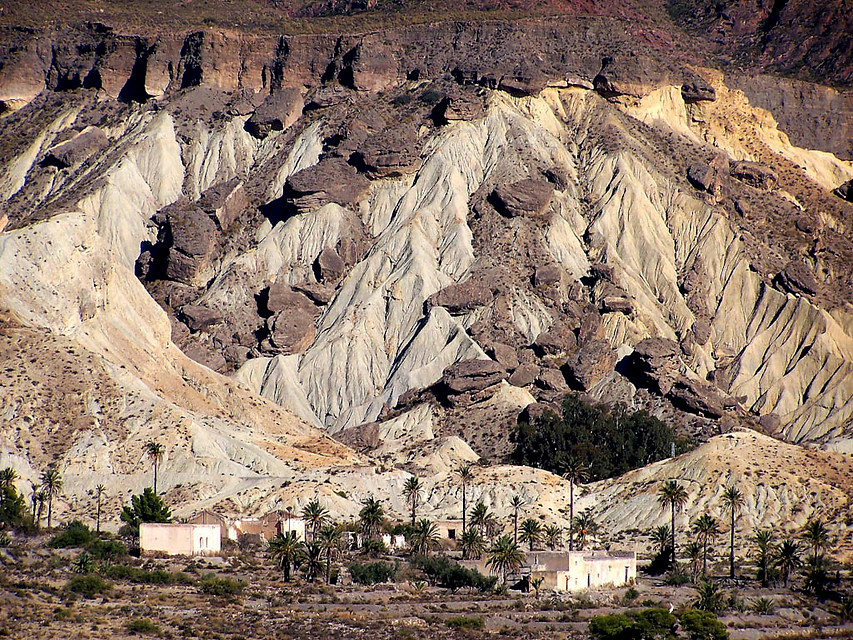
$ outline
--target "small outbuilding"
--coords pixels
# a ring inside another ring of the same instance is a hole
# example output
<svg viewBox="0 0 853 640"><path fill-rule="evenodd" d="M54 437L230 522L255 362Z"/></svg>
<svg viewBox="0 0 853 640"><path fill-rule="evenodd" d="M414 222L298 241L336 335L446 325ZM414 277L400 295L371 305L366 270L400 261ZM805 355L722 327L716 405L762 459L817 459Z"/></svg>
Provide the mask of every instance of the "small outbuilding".
<svg viewBox="0 0 853 640"><path fill-rule="evenodd" d="M221 528L219 524L161 523L141 523L139 530L140 551L144 554L151 554L158 553L170 555L215 555L221 551Z"/></svg>

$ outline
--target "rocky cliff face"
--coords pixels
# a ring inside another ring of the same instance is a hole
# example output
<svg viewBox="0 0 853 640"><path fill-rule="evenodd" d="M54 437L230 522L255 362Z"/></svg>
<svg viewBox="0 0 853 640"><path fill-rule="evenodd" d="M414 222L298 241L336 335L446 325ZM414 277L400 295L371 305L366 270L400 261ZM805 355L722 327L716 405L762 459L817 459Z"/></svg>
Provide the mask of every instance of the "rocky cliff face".
<svg viewBox="0 0 853 640"><path fill-rule="evenodd" d="M370 485L398 488L408 471L430 476L436 487L430 506L443 514L456 505L449 472L462 460L504 461L513 424L554 404L568 390L649 409L700 441L743 425L791 442L849 451L853 445L853 204L832 191L853 178L843 144L808 125L789 138L766 107L789 102L769 79L742 92L719 71L689 65L676 39L621 20L575 16L554 21L462 23L410 27L364 35L271 37L206 31L178 35L130 36L99 27L59 35L21 32L3 62L0 193L6 218L0 238L0 294L5 352L2 458L30 477L50 460L60 460L78 494L108 474L119 474L122 492L139 487L144 441L160 438L171 452L163 472L175 499L247 512L300 496L324 477L324 495L349 514ZM544 483L529 496L554 512L564 485L547 474L498 466L488 472ZM846 127L848 113L830 96L824 103ZM511 487L487 494L496 505L509 499ZM761 450L785 446L766 438ZM781 121L796 121L794 104Z"/></svg>

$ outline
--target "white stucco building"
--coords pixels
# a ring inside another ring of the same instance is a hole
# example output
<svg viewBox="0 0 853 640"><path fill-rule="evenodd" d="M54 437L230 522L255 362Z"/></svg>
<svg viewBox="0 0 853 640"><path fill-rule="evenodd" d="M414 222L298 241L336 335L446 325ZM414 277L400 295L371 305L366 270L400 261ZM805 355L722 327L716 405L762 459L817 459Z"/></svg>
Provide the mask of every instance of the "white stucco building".
<svg viewBox="0 0 853 640"><path fill-rule="evenodd" d="M142 553L161 553L169 555L213 555L221 552L221 528L219 524L147 523L141 523L139 530L140 549Z"/></svg>
<svg viewBox="0 0 853 640"><path fill-rule="evenodd" d="M589 588L608 587L618 587L636 581L637 572L636 553L632 552L615 553L607 552L573 551L560 553L554 552L527 553L527 560L532 578L540 577L544 578L543 587L563 591L576 591Z"/></svg>

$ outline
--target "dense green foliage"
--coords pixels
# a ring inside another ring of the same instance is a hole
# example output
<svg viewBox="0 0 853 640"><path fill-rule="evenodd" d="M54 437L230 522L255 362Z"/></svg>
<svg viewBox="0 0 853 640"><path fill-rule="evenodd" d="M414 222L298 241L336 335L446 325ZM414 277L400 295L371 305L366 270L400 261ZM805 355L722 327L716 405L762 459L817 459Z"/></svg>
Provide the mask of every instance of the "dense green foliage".
<svg viewBox="0 0 853 640"><path fill-rule="evenodd" d="M446 625L451 628L460 629L484 629L484 619L480 617L456 616L446 620Z"/></svg>
<svg viewBox="0 0 853 640"><path fill-rule="evenodd" d="M86 549L93 559L110 562L127 555L127 548L120 541L111 539L96 539L87 545Z"/></svg>
<svg viewBox="0 0 853 640"><path fill-rule="evenodd" d="M443 556L435 557L422 557L413 557L411 562L412 566L422 571L432 584L454 591L466 587L476 589L482 592L487 592L493 589L497 581L497 576L486 576L474 569L467 568Z"/></svg>
<svg viewBox="0 0 853 640"><path fill-rule="evenodd" d="M142 494L132 495L131 504L124 506L120 517L121 521L127 523L121 529L122 534L138 537L140 523L167 523L171 521L171 513L169 508L157 494L150 488L145 488Z"/></svg>
<svg viewBox="0 0 853 640"><path fill-rule="evenodd" d="M559 473L563 472L567 460L573 457L581 461L589 470L589 480L597 480L612 477L670 456L671 444L675 443L677 452L687 450L686 443L679 440L673 430L662 422L643 411L633 411L621 405L611 406L603 404L586 403L573 394L564 398L560 416L547 412L532 424L520 423L513 436L516 446L513 455L514 462Z"/></svg>
<svg viewBox="0 0 853 640"><path fill-rule="evenodd" d="M19 527L27 523L30 517L29 511L22 495L18 493L14 485L11 484L0 488L0 530Z"/></svg>
<svg viewBox="0 0 853 640"><path fill-rule="evenodd" d="M690 640L727 640L729 636L724 624L718 620L714 614L706 611L693 610L691 609L680 614L679 618L682 630Z"/></svg>
<svg viewBox="0 0 853 640"><path fill-rule="evenodd" d="M96 535L85 524L78 520L73 520L63 526L60 532L56 535L52 537L48 544L53 548L83 547L88 545L96 540Z"/></svg>
<svg viewBox="0 0 853 640"><path fill-rule="evenodd" d="M675 638L676 618L664 609L651 608L638 611L632 611L625 614L613 614L593 617L589 623L590 634L595 638L602 640L647 640Z"/></svg>
<svg viewBox="0 0 853 640"><path fill-rule="evenodd" d="M126 622L126 629L129 633L155 635L159 636L162 635L162 629L156 624L148 619L136 618Z"/></svg>
<svg viewBox="0 0 853 640"><path fill-rule="evenodd" d="M218 577L214 574L207 574L199 581L198 585L200 592L210 595L232 597L241 594L246 585L244 581L222 577Z"/></svg>
<svg viewBox="0 0 853 640"><path fill-rule="evenodd" d="M82 595L88 598L94 598L95 596L109 592L112 588L112 584L105 580L100 576L96 574L87 574L85 575L79 575L72 577L65 586L66 590Z"/></svg>
<svg viewBox="0 0 853 640"><path fill-rule="evenodd" d="M394 565L388 563L376 561L378 562L358 563L353 563L348 566L353 582L357 584L368 585L386 582L390 580L396 573L396 569Z"/></svg>

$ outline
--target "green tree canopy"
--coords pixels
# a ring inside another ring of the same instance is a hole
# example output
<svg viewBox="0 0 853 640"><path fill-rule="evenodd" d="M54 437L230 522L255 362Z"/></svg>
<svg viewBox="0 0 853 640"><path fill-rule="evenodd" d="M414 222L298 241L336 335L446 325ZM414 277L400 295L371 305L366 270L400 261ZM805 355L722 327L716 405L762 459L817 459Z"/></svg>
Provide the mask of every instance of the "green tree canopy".
<svg viewBox="0 0 853 640"><path fill-rule="evenodd" d="M142 494L132 495L131 500L131 505L124 505L120 518L122 522L126 523L122 530L122 534L138 537L140 523L166 523L171 522L171 511L159 495L155 494L152 488L145 488Z"/></svg>
<svg viewBox="0 0 853 640"><path fill-rule="evenodd" d="M644 411L633 411L621 405L612 406L585 402L571 393L563 399L561 415L547 412L532 423L520 423L513 435L516 447L513 453L514 462L559 473L565 470L567 460L573 459L589 471L589 480L598 480L615 476L662 459L670 455L672 443L676 443L676 450L681 453L689 448L685 442L677 438L673 429ZM600 447L601 442L608 442L608 447Z"/></svg>

